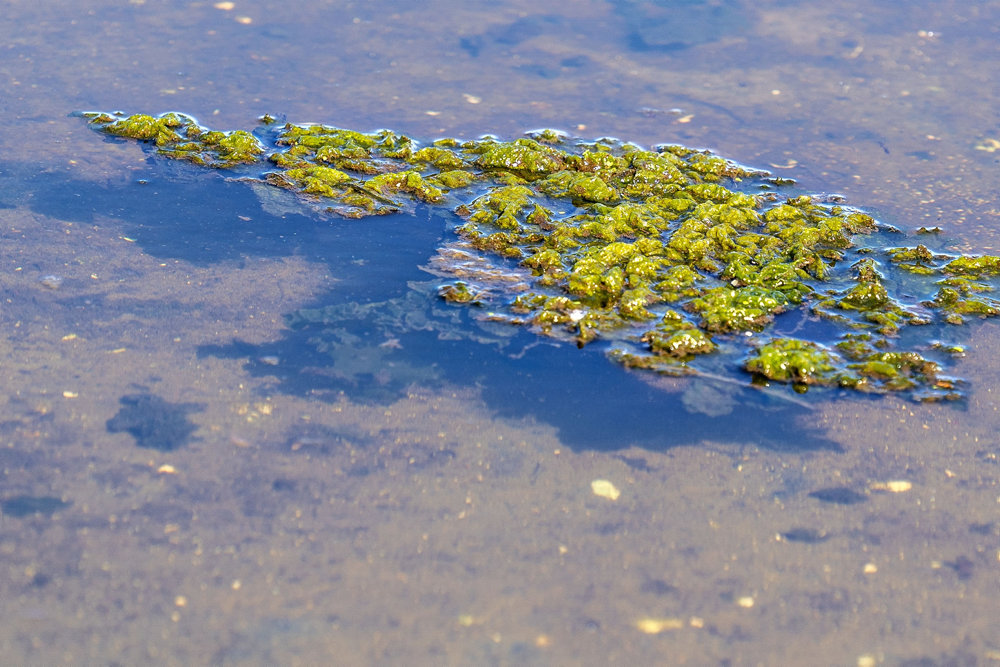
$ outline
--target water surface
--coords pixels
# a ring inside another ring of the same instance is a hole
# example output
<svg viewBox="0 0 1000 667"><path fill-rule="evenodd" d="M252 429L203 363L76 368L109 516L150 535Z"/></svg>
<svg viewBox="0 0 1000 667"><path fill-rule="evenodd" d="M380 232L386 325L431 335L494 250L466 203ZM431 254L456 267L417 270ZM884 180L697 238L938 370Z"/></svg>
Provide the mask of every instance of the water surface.
<svg viewBox="0 0 1000 667"><path fill-rule="evenodd" d="M11 4L3 14L0 228L3 233L0 458L3 654L12 663L318 664L569 664L599 662L721 664L939 664L987 664L1000 658L1000 511L996 323L977 323L964 330L969 354L953 370L970 382L968 400L953 406L815 392L795 400L705 380L651 380L608 363L599 350L560 345L508 327L481 327L465 310L434 301L435 276L425 269L450 228L440 211L357 221L320 215L204 170L156 159L133 142L105 141L69 114L75 110L184 111L219 129L252 128L263 112L362 130L388 127L423 140L557 128L581 136L698 146L796 179L807 192L838 193L901 229L942 226L941 244L957 251L997 251L995 71L998 3L609 2L590 0L549 7L527 2L309 3L291 8L255 2L163 4ZM609 479L622 493L616 501L592 493L594 479Z"/></svg>

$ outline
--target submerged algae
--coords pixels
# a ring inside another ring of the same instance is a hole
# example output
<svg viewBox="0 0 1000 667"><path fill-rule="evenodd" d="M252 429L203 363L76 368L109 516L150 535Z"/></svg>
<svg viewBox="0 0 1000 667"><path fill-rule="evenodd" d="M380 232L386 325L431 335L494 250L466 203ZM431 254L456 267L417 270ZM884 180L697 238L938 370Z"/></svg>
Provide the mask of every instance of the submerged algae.
<svg viewBox="0 0 1000 667"><path fill-rule="evenodd" d="M1000 303L975 293L993 290L984 280L1000 275L1000 257L960 256L880 242L891 231L860 210L808 196L783 196L767 173L745 167L705 151L667 144L650 150L609 139L587 142L546 129L508 143L489 136L472 142L445 138L426 146L387 130L363 133L322 125L277 124L268 116L255 133L208 131L180 113L156 117L87 113L89 122L104 133L155 143L159 154L220 168L241 169L244 178L289 189L321 209L354 218L397 212L420 203L446 205L457 213L452 246L529 276L525 281L481 285L455 269L460 280L438 290L446 301L479 305L478 319L528 325L545 335L572 340L581 346L599 338L611 343L608 356L626 365L671 374L696 373L699 356L725 354L759 381L790 383L800 391L813 384L873 392L906 391L923 401L958 397L956 380L942 376L942 344L928 336L913 349L896 350L902 328L934 324L959 324L967 318L1000 315ZM841 332L833 341L804 340L770 333L777 318L793 310L802 318L822 318ZM910 275L907 290L886 276L893 272Z"/></svg>

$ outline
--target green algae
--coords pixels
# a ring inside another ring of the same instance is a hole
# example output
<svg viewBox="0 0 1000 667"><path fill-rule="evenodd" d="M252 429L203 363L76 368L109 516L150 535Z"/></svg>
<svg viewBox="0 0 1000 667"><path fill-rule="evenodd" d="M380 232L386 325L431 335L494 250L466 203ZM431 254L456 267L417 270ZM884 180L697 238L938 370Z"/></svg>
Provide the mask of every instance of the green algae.
<svg viewBox="0 0 1000 667"><path fill-rule="evenodd" d="M241 130L229 132L210 131L200 126L189 116L177 113L168 113L158 117L141 114L125 117L102 114L85 114L92 124L100 125L106 133L116 136L154 142L159 153L168 157L183 159L199 165L222 168L228 168L241 164L255 163L265 151L263 146L251 133Z"/></svg>
<svg viewBox="0 0 1000 667"><path fill-rule="evenodd" d="M972 277L993 276L1000 274L1000 257L983 255L985 256L969 256L956 258L945 265L942 269L946 274L972 276Z"/></svg>
<svg viewBox="0 0 1000 667"><path fill-rule="evenodd" d="M745 363L746 369L760 378L792 383L800 392L810 385L834 386L876 393L892 391L920 390L920 395L930 398L949 397L955 386L955 381L942 375L940 365L915 352L883 351L855 339L844 345L837 345L839 353L814 342L779 337L755 349Z"/></svg>
<svg viewBox="0 0 1000 667"><path fill-rule="evenodd" d="M780 188L794 183L701 150L669 144L650 149L611 139L582 141L553 130L539 130L513 141L440 139L426 146L391 131L360 132L322 125L283 124L266 115L255 133L211 131L178 112L159 116L86 113L90 125L107 134L151 143L160 155L233 171L241 178L289 189L311 206L351 218L407 211L418 205L444 206L456 212L451 247L476 256L518 279L488 285L453 268L455 280L439 287L438 296L451 303L479 305L482 319L527 326L541 334L584 344L605 341L611 358L628 367L675 375L698 373L700 359L724 355L759 382L788 383L800 392L813 385L877 393L904 392L920 400L956 399L961 383L941 371L956 343L931 339L944 326L1000 314L1000 303L986 295L1000 272L1000 256L949 254L920 245L898 246L899 233L860 210L812 196L781 194ZM772 334L777 319L819 317L839 332L822 341ZM937 228L917 233L936 235Z"/></svg>
<svg viewBox="0 0 1000 667"><path fill-rule="evenodd" d="M839 362L835 355L818 344L808 341L782 338L774 340L754 350L745 363L746 369L767 379L798 384L830 384L837 381Z"/></svg>
<svg viewBox="0 0 1000 667"><path fill-rule="evenodd" d="M663 316L655 329L649 330L643 335L641 340L649 345L649 349L654 355L682 360L688 360L696 355L712 353L716 347L709 334L697 327L674 310L668 310Z"/></svg>
<svg viewBox="0 0 1000 667"><path fill-rule="evenodd" d="M465 282L461 281L456 281L455 283L443 285L438 290L439 296L448 302L464 304L472 304L481 305L482 301L479 294L473 292Z"/></svg>

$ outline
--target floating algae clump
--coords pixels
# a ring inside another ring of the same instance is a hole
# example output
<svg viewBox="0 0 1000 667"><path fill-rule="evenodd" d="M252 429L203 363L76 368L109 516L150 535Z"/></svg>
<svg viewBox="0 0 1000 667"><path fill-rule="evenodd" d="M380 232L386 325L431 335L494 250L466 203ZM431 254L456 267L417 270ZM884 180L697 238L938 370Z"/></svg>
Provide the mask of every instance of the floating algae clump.
<svg viewBox="0 0 1000 667"><path fill-rule="evenodd" d="M265 151L260 142L251 134L242 130L230 132L209 131L197 124L191 117L177 113L170 113L157 117L139 114L123 118L109 114L87 114L93 124L100 124L107 133L124 137L155 142L161 155L188 160L196 164L214 167L225 168L241 164L256 162Z"/></svg>
<svg viewBox="0 0 1000 667"><path fill-rule="evenodd" d="M351 218L405 211L419 204L448 207L456 213L452 239L440 250L433 270L452 279L437 291L449 303L475 305L476 319L528 326L540 334L584 344L602 342L611 358L631 368L675 375L698 373L702 359L725 358L734 372L749 372L756 383L785 382L800 391L814 385L877 393L904 392L920 400L957 399L960 382L941 373L953 344L937 340L947 326L1000 314L1000 302L986 296L1000 272L1000 256L947 254L923 245L899 246L901 233L836 200L781 193L788 182L701 150L668 144L649 150L608 138L585 142L548 129L509 142L490 137L469 141L442 139L425 146L388 130L364 133L322 125L280 124L267 115L255 133L210 131L177 112L158 116L85 113L92 126L107 134L153 143L160 155L233 171L240 177L297 192L307 205ZM470 256L491 269L468 269ZM823 340L810 339L809 331L823 331Z"/></svg>

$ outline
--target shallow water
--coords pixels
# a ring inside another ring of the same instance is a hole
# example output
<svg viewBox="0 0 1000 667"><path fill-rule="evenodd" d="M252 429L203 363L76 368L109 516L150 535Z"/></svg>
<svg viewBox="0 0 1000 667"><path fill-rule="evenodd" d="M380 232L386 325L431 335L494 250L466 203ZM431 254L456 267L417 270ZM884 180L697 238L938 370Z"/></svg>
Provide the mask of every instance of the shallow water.
<svg viewBox="0 0 1000 667"><path fill-rule="evenodd" d="M362 130L389 127L417 138L502 136L550 126L583 136L699 146L797 180L806 191L839 193L902 229L939 225L946 248L994 252L998 246L996 87L998 3L607 2L588 0L544 8L528 2L310 3L292 9L258 2L169 4L124 3L9 3L1 20L5 123L0 131L0 229L3 233L0 456L1 651L8 663L342 664L989 664L1000 660L1000 444L997 439L998 325L988 320L963 329L969 354L953 370L969 381L969 398L957 406L812 392L803 397L690 379L651 380L608 363L599 350L560 345L505 326L483 327L464 309L428 299L436 283L426 268L450 224L437 212L352 221L317 214L203 170L154 158L133 142L106 141L68 114L79 109L181 110L218 129L252 128L263 112ZM593 494L595 479L609 479L622 493L615 501Z"/></svg>

